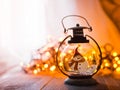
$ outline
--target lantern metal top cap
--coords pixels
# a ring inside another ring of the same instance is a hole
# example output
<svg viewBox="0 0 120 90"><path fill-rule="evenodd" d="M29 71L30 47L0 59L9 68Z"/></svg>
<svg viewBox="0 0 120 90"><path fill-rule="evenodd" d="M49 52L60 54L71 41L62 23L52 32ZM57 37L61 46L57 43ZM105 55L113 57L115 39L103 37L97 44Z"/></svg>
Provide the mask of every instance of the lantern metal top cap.
<svg viewBox="0 0 120 90"><path fill-rule="evenodd" d="M91 27L86 19L86 18L83 17L78 15L67 15L69 16L65 16L62 20L61 23L62 21L62 25L64 29L64 33L67 33L69 29L70 30L73 30L73 37L72 35L71 40L68 41L68 43L89 43L89 39L88 41L84 35L83 29L89 29L87 30L92 31L92 27ZM65 18L67 18L68 17L77 17L81 18L85 20L88 26L87 27L83 26L81 26L78 24L77 23L75 27L68 28L66 30L66 27L65 27L63 22Z"/></svg>
<svg viewBox="0 0 120 90"><path fill-rule="evenodd" d="M80 24L76 24L76 27L69 28L68 30L73 30L73 37L70 38L72 39L67 42L70 43L89 43L89 40L86 39L86 37L84 37L84 34L83 29L88 29L88 27L84 27L79 25Z"/></svg>

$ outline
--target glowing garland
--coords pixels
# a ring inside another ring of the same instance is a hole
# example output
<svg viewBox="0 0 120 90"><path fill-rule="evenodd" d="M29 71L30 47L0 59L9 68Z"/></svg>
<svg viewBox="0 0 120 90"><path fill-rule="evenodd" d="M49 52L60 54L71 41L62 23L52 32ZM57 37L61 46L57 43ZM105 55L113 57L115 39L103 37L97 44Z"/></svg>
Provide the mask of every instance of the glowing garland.
<svg viewBox="0 0 120 90"><path fill-rule="evenodd" d="M39 74L39 73L44 71L45 72L50 72L57 71L57 68L55 60L57 48L60 42L59 40L59 42L49 43L43 47L35 51L32 55L32 59L30 63L26 65L22 65L23 70L27 73L34 74ZM107 69L111 71L112 72L114 72L115 71L120 73L120 54L119 54L115 51L114 50L112 45L110 44L105 44L102 48L101 46L103 60L102 61L101 69L102 71L106 70ZM62 65L61 62L60 65ZM105 72L101 72L103 73ZM65 46L65 43L64 44Z"/></svg>

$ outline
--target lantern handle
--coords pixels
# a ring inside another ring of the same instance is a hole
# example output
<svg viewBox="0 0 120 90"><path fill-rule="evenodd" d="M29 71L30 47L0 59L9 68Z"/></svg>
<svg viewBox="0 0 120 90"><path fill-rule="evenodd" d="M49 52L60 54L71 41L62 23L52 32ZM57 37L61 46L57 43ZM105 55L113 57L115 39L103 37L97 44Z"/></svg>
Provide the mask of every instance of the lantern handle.
<svg viewBox="0 0 120 90"><path fill-rule="evenodd" d="M64 24L64 19L68 17L79 17L85 20L87 24L89 27L84 27L86 28L90 31L92 31L92 28L88 22L87 19L79 15L70 15L63 17L61 21L62 25L64 29L64 33L65 33L69 30L67 29L66 28Z"/></svg>

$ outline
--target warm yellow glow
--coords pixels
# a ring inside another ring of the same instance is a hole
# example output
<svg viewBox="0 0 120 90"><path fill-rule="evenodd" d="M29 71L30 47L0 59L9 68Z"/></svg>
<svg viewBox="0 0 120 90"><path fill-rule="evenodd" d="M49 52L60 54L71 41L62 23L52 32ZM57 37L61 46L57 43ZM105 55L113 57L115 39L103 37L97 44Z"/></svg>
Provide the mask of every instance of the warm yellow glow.
<svg viewBox="0 0 120 90"><path fill-rule="evenodd" d="M83 49L79 44L79 46L78 50L82 50Z"/></svg>
<svg viewBox="0 0 120 90"><path fill-rule="evenodd" d="M118 61L119 59L119 57L115 57L115 60Z"/></svg>
<svg viewBox="0 0 120 90"><path fill-rule="evenodd" d="M117 52L113 52L112 56L113 55L115 57L118 55Z"/></svg>
<svg viewBox="0 0 120 90"><path fill-rule="evenodd" d="M36 69L32 72L35 74L39 73L38 72Z"/></svg>
<svg viewBox="0 0 120 90"><path fill-rule="evenodd" d="M44 64L44 68L48 68L48 64Z"/></svg>
<svg viewBox="0 0 120 90"><path fill-rule="evenodd" d="M37 71L40 72L42 70L39 68L37 68Z"/></svg>
<svg viewBox="0 0 120 90"><path fill-rule="evenodd" d="M108 60L106 59L103 60L104 63L108 63Z"/></svg>
<svg viewBox="0 0 120 90"><path fill-rule="evenodd" d="M87 67L90 68L89 64Z"/></svg>
<svg viewBox="0 0 120 90"><path fill-rule="evenodd" d="M61 62L60 61L59 66L63 66L63 63Z"/></svg>
<svg viewBox="0 0 120 90"><path fill-rule="evenodd" d="M45 70L44 66L43 68L42 66L42 70Z"/></svg>
<svg viewBox="0 0 120 90"><path fill-rule="evenodd" d="M94 70L94 73L98 71L96 70Z"/></svg>
<svg viewBox="0 0 120 90"><path fill-rule="evenodd" d="M87 60L87 58L88 57L84 56L84 59Z"/></svg>
<svg viewBox="0 0 120 90"><path fill-rule="evenodd" d="M65 58L66 63L69 59L67 58Z"/></svg>
<svg viewBox="0 0 120 90"><path fill-rule="evenodd" d="M105 52L105 50L102 46L101 48L101 51L104 52Z"/></svg>
<svg viewBox="0 0 120 90"><path fill-rule="evenodd" d="M101 65L101 69L105 68L103 67L105 66Z"/></svg>
<svg viewBox="0 0 120 90"><path fill-rule="evenodd" d="M41 64L36 64L37 67L41 66L39 65Z"/></svg>
<svg viewBox="0 0 120 90"><path fill-rule="evenodd" d="M110 45L105 45L105 49L108 51L110 51L114 48Z"/></svg>
<svg viewBox="0 0 120 90"><path fill-rule="evenodd" d="M56 68L56 66L54 65L50 67L50 71L54 71Z"/></svg>
<svg viewBox="0 0 120 90"><path fill-rule="evenodd" d="M58 48L55 48L55 52L59 51L58 50Z"/></svg>
<svg viewBox="0 0 120 90"><path fill-rule="evenodd" d="M60 57L64 57L66 54L67 53L62 53L61 52Z"/></svg>
<svg viewBox="0 0 120 90"><path fill-rule="evenodd" d="M96 54L96 53L93 49L92 54Z"/></svg>
<svg viewBox="0 0 120 90"><path fill-rule="evenodd" d="M92 56L89 56L89 59L92 59Z"/></svg>
<svg viewBox="0 0 120 90"><path fill-rule="evenodd" d="M105 57L106 55L106 53L102 53L102 57Z"/></svg>
<svg viewBox="0 0 120 90"><path fill-rule="evenodd" d="M72 50L68 50L68 53L72 53Z"/></svg>
<svg viewBox="0 0 120 90"><path fill-rule="evenodd" d="M110 63L105 63L105 67L109 67L110 65Z"/></svg>
<svg viewBox="0 0 120 90"><path fill-rule="evenodd" d="M46 52L46 56L50 57L49 56L51 55L50 52Z"/></svg>
<svg viewBox="0 0 120 90"><path fill-rule="evenodd" d="M116 71L119 72L120 72L120 67L116 68Z"/></svg>
<svg viewBox="0 0 120 90"><path fill-rule="evenodd" d="M116 62L118 63L116 64L120 64L120 60Z"/></svg>
<svg viewBox="0 0 120 90"><path fill-rule="evenodd" d="M118 65L116 63L112 65L114 66L112 67L117 68Z"/></svg>

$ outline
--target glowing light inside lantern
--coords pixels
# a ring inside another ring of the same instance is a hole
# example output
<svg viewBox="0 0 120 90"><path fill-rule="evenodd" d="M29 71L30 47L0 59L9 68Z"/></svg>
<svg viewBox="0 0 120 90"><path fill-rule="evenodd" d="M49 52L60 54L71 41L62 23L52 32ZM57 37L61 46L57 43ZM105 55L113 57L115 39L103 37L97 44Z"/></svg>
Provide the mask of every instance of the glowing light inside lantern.
<svg viewBox="0 0 120 90"><path fill-rule="evenodd" d="M63 63L61 62L60 61L59 66L63 66Z"/></svg>
<svg viewBox="0 0 120 90"><path fill-rule="evenodd" d="M105 63L105 67L110 67L110 63Z"/></svg>
<svg viewBox="0 0 120 90"><path fill-rule="evenodd" d="M60 57L64 57L66 54L67 53L61 53Z"/></svg>
<svg viewBox="0 0 120 90"><path fill-rule="evenodd" d="M92 54L96 54L96 53L93 49Z"/></svg>
<svg viewBox="0 0 120 90"><path fill-rule="evenodd" d="M67 58L65 58L66 63L68 61L70 60Z"/></svg>

